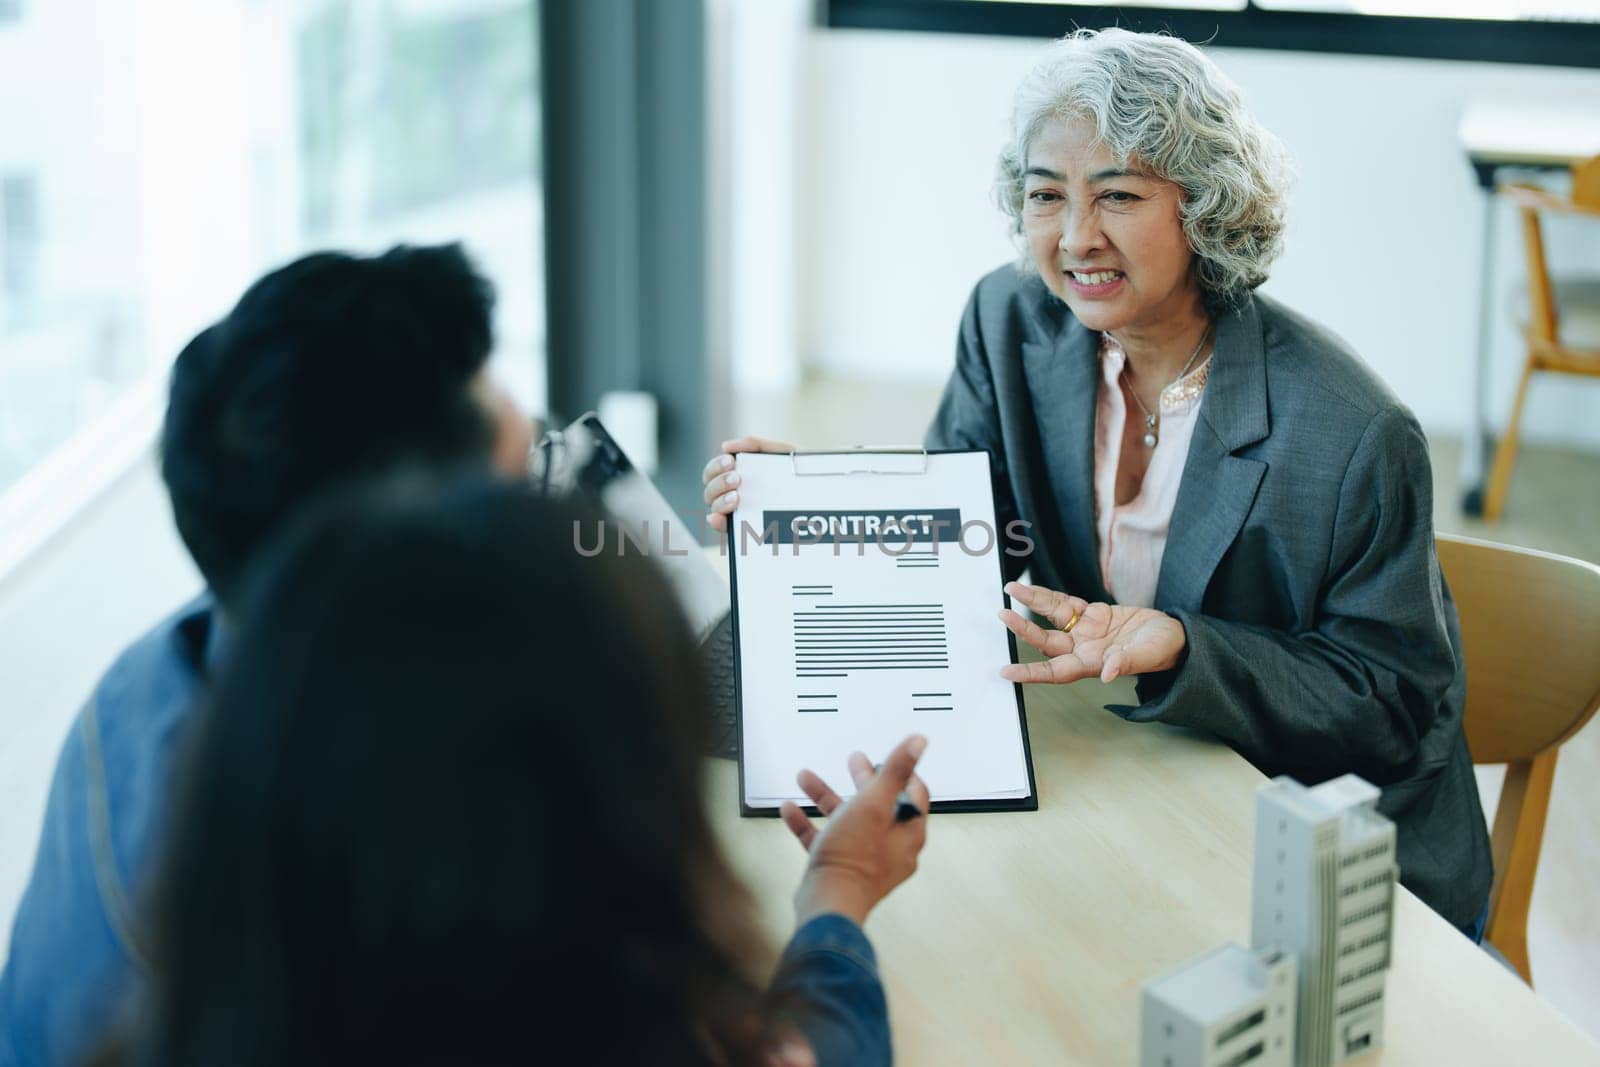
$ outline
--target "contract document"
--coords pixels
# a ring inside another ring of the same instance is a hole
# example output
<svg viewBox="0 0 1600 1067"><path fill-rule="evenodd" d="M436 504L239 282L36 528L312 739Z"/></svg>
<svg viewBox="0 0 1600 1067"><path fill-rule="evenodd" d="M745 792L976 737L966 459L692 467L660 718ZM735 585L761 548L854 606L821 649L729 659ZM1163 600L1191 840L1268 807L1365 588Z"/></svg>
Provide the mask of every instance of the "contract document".
<svg viewBox="0 0 1600 1067"><path fill-rule="evenodd" d="M878 762L907 735L921 732L930 742L918 770L937 810L1036 810L1037 802L1020 688L998 674L1016 656L1014 641L996 615L1009 602L1002 589L1004 553L1024 554L1030 546L1024 529L997 529L988 456L982 452L854 452L739 455L740 507L731 517L728 541L740 725L741 811L748 815L773 815L784 800L808 804L795 779L803 767L818 772L844 798L854 792L845 761L857 749Z"/></svg>

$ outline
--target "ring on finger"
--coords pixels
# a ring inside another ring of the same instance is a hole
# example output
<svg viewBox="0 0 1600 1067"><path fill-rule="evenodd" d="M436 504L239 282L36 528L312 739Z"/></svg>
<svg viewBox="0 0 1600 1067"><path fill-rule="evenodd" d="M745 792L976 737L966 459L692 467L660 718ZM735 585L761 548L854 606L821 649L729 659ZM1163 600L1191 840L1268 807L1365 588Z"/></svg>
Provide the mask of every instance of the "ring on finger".
<svg viewBox="0 0 1600 1067"><path fill-rule="evenodd" d="M1066 633L1070 633L1080 619L1080 614L1075 611L1065 624L1060 626L1060 630Z"/></svg>

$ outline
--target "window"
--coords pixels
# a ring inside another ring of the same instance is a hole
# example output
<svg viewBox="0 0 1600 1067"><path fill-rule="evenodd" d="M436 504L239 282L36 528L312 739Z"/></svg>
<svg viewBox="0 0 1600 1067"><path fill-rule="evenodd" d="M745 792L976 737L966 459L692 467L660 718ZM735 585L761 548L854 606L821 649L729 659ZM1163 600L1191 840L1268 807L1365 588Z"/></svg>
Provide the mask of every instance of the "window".
<svg viewBox="0 0 1600 1067"><path fill-rule="evenodd" d="M5 494L32 473L65 484L78 477L57 461L136 401L159 413L166 370L184 341L219 316L260 273L314 248L337 247L371 253L398 242L460 241L497 286L496 371L529 410L543 406L543 295L536 0L246 0L62 0L38 5L0 2L0 269L0 550L7 540ZM144 452L153 419L137 435L96 447L127 462Z"/></svg>
<svg viewBox="0 0 1600 1067"><path fill-rule="evenodd" d="M1246 1017L1236 1021L1219 1032L1215 1040L1215 1045L1220 1046L1261 1024L1266 1018L1265 1009L1258 1009Z"/></svg>
<svg viewBox="0 0 1600 1067"><path fill-rule="evenodd" d="M1441 17L1501 21L1594 21L1600 18L1600 3L1592 0L1430 0L1292 0L1254 0L1257 7L1272 10L1331 12L1390 17Z"/></svg>
<svg viewBox="0 0 1600 1067"><path fill-rule="evenodd" d="M1591 67L1600 66L1600 0L1135 0L1115 5L1079 0L827 0L825 20L828 26L1057 37L1075 27L1098 28L1116 25L1139 30L1164 30L1191 41L1215 46Z"/></svg>
<svg viewBox="0 0 1600 1067"><path fill-rule="evenodd" d="M1466 19L1556 21L1593 21L1600 18L1600 3L1595 0L1249 0L1155 0L1125 0L1120 7L1185 9L1189 10L1242 11L1251 6L1263 9L1349 13L1380 16L1443 17ZM1107 6L1096 0L1020 0L1020 2L1049 6ZM972 3L1015 4L1019 0L967 0Z"/></svg>
<svg viewBox="0 0 1600 1067"><path fill-rule="evenodd" d="M0 175L0 285L3 289L10 312L21 317L36 289L39 235L37 183L31 175Z"/></svg>
<svg viewBox="0 0 1600 1067"><path fill-rule="evenodd" d="M1220 1067L1239 1067L1258 1058L1265 1052L1265 1041L1257 1041L1247 1048L1221 1062Z"/></svg>
<svg viewBox="0 0 1600 1067"><path fill-rule="evenodd" d="M46 379L55 377L47 357L29 342L31 324L41 316L38 301L39 218L38 185L32 174L0 174L0 335L6 344L0 366L6 372L0 376L0 487L17 477L31 458L49 445L49 433L40 431L38 418L29 419L27 403L44 419L61 418L59 390L49 389Z"/></svg>

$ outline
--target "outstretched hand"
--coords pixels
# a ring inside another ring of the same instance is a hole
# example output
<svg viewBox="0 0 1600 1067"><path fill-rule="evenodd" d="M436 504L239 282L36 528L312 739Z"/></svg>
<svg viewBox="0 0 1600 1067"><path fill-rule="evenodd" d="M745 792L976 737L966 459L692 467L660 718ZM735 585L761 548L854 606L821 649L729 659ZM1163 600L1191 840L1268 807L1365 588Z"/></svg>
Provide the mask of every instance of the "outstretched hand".
<svg viewBox="0 0 1600 1067"><path fill-rule="evenodd" d="M1179 620L1153 609L1094 603L1046 588L1011 581L1004 589L1012 598L1056 626L1048 630L1006 608L998 613L1002 623L1018 637L1049 658L1043 661L1006 666L1000 673L1010 681L1027 683L1067 683L1098 676L1103 683L1120 676L1161 671L1176 666L1186 645L1186 632ZM1062 630L1073 618L1070 633Z"/></svg>
<svg viewBox="0 0 1600 1067"><path fill-rule="evenodd" d="M861 925L872 908L915 871L919 854L925 842L930 794L914 770L927 744L925 736L914 735L900 743L877 770L861 751L851 754L847 763L858 792L846 802L814 772L805 769L797 776L798 785L829 821L819 830L796 803L785 801L780 810L784 822L811 857L795 898L798 923L802 924L818 914L839 913ZM904 790L923 815L903 821L896 820L897 796Z"/></svg>

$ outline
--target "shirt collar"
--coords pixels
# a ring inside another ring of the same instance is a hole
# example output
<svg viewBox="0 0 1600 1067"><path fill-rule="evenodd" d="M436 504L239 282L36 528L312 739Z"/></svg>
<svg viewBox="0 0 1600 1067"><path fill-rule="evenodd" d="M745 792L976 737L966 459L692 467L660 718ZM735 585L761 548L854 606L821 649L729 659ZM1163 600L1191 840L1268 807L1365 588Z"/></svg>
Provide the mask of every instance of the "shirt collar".
<svg viewBox="0 0 1600 1067"><path fill-rule="evenodd" d="M181 609L176 627L180 640L181 655L195 674L209 682L216 678L231 643L229 629L225 621L219 603L208 589Z"/></svg>

